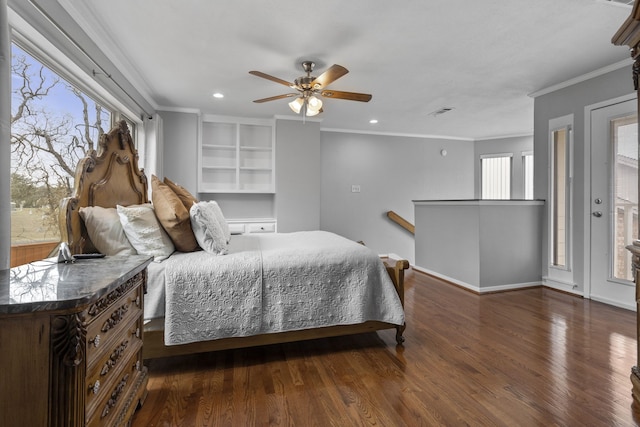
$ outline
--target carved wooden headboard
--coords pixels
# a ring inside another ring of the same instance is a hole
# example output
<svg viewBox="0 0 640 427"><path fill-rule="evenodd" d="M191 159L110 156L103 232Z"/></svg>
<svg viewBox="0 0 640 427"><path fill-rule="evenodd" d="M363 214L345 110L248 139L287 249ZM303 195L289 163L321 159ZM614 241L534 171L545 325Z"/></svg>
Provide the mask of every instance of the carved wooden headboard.
<svg viewBox="0 0 640 427"><path fill-rule="evenodd" d="M76 170L73 196L63 199L61 204L59 221L62 241L68 243L73 254L80 253L97 252L87 233L85 226L79 215L79 207L96 206L115 208L117 204L125 206L148 202L147 179L143 170L138 169L138 155L133 143L126 121L122 121L109 132L100 138L98 151L91 150L86 157L78 163Z"/></svg>

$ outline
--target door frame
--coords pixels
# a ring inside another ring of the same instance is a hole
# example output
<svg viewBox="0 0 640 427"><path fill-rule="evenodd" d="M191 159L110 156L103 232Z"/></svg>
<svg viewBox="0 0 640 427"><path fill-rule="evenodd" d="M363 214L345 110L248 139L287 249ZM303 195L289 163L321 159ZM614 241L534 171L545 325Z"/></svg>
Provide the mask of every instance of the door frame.
<svg viewBox="0 0 640 427"><path fill-rule="evenodd" d="M632 92L628 94L589 105L584 107L584 181L583 210L583 231L584 235L583 266L583 274L584 280L583 297L591 300L591 285L592 281L591 274L591 195L592 190L591 185L591 156L592 140L591 129L592 125L591 116L592 111L605 107L637 99L637 92ZM620 306L627 309L635 310L635 303L627 305Z"/></svg>

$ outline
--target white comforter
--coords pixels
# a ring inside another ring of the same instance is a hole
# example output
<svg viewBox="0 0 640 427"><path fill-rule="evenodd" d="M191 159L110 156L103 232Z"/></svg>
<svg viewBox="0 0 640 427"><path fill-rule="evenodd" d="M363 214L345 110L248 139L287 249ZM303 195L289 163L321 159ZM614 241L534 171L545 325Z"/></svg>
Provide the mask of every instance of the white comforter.
<svg viewBox="0 0 640 427"><path fill-rule="evenodd" d="M293 233L259 234L232 236L229 255L217 256L202 252L175 254L164 262L166 297L165 324L165 344L172 345L229 337L235 337L329 326L361 323L368 320L377 320L399 325L404 324L404 312L394 287L380 259L370 249L332 233L314 231Z"/></svg>

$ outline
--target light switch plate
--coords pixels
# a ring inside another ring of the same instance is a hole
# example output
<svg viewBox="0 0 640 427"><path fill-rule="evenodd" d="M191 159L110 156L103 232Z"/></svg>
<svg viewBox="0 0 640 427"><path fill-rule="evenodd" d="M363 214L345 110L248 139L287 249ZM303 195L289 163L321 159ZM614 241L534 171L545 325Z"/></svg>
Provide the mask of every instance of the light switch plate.
<svg viewBox="0 0 640 427"><path fill-rule="evenodd" d="M361 190L360 185L352 185L351 188L351 192L354 193L360 193Z"/></svg>

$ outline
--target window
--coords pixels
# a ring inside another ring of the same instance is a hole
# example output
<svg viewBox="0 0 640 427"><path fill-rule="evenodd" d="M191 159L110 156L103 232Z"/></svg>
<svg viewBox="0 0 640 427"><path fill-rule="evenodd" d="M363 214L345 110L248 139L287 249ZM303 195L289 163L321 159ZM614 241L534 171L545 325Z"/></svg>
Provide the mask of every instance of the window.
<svg viewBox="0 0 640 427"><path fill-rule="evenodd" d="M571 127L567 126L551 131L551 163L550 174L551 222L551 266L568 269L569 250L570 212L570 196L571 192L570 167L570 149Z"/></svg>
<svg viewBox="0 0 640 427"><path fill-rule="evenodd" d="M614 207L613 242L613 266L611 270L614 278L629 281L633 280L631 254L625 247L631 244L638 234L638 136L637 115L632 115L611 120L611 128L613 139L613 152L614 156L613 167L614 194L612 195Z"/></svg>
<svg viewBox="0 0 640 427"><path fill-rule="evenodd" d="M522 155L523 167L523 171L524 199L533 200L534 196L534 165L533 152L523 152Z"/></svg>
<svg viewBox="0 0 640 427"><path fill-rule="evenodd" d="M511 199L511 170L512 154L500 154L498 155L485 155L481 156L481 199Z"/></svg>
<svg viewBox="0 0 640 427"><path fill-rule="evenodd" d="M77 163L92 149L97 149L100 136L111 127L112 112L69 83L17 45L12 43L11 160L11 245L59 240L58 219L58 208L61 199L72 194L74 186L73 180Z"/></svg>

